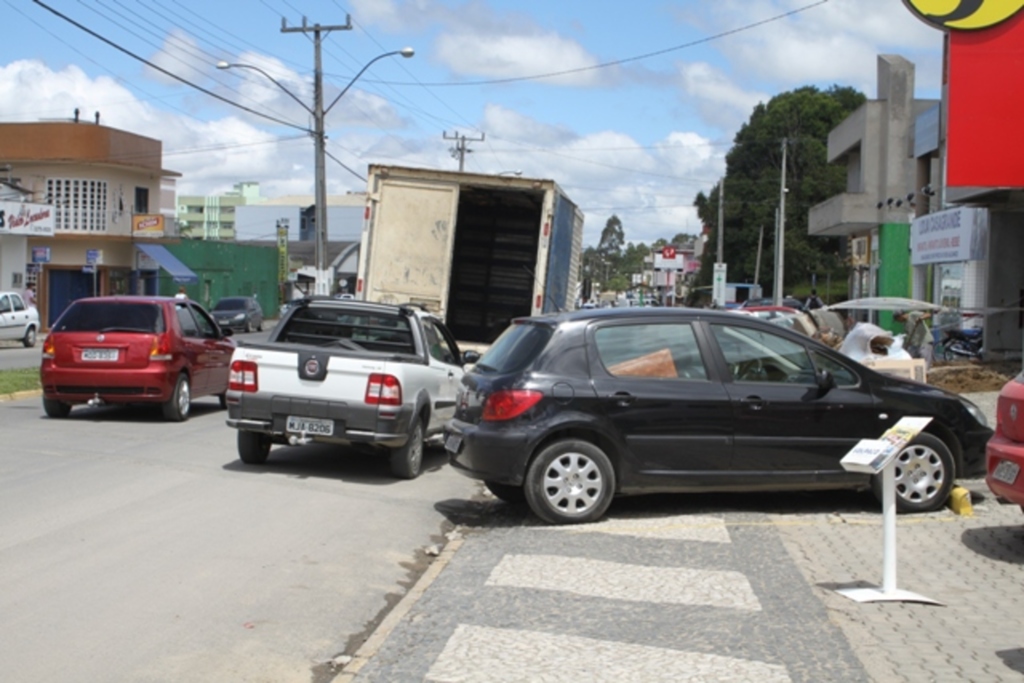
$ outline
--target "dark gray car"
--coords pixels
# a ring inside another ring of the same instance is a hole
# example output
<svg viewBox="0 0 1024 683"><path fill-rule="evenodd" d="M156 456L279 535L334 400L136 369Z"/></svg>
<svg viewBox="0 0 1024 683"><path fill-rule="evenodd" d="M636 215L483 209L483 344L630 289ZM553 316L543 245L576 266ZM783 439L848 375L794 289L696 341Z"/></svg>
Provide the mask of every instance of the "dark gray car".
<svg viewBox="0 0 1024 683"><path fill-rule="evenodd" d="M217 302L216 306L210 311L215 320L221 328L244 332L261 331L263 326L263 313L259 303L254 297L226 297Z"/></svg>

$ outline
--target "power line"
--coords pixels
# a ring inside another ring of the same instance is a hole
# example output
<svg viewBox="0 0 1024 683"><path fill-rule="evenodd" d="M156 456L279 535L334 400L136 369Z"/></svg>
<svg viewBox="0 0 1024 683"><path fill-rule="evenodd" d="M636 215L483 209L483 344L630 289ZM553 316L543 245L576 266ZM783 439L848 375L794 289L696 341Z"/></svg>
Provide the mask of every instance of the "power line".
<svg viewBox="0 0 1024 683"><path fill-rule="evenodd" d="M186 79L132 52L126 48L110 40L44 3L40 0L32 0L37 4L58 17L121 52L180 82L190 86L199 91L225 103L257 116L285 126L306 132L311 132L308 128L271 116L240 104Z"/></svg>
<svg viewBox="0 0 1024 683"><path fill-rule="evenodd" d="M418 83L396 82L390 84L403 86L416 85L438 87L454 87L502 84L546 79L612 67L694 47L769 24L826 4L830 0L817 0L819 1L762 20L679 45L640 55L583 67L527 76L511 77L499 79L451 82Z"/></svg>

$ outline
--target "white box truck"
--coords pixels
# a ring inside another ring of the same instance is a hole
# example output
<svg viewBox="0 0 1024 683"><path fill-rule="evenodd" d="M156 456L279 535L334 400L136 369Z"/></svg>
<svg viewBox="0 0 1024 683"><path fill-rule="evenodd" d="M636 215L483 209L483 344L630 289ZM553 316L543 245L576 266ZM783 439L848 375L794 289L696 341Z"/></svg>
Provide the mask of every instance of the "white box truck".
<svg viewBox="0 0 1024 683"><path fill-rule="evenodd" d="M516 317L570 310L575 306L582 243L583 215L553 180L378 165L368 167L367 205L361 239L355 297L373 302L420 304L441 317L459 341L489 343Z"/></svg>

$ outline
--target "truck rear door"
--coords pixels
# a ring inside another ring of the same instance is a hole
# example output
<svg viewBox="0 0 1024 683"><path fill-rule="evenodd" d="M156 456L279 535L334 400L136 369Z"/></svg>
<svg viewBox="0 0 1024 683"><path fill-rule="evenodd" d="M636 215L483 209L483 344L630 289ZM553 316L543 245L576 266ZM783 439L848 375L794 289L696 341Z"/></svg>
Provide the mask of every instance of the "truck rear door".
<svg viewBox="0 0 1024 683"><path fill-rule="evenodd" d="M366 300L387 303L421 303L443 316L444 304L447 300L458 199L458 185L400 179L381 181L372 219L370 238L364 246L368 247L364 282Z"/></svg>

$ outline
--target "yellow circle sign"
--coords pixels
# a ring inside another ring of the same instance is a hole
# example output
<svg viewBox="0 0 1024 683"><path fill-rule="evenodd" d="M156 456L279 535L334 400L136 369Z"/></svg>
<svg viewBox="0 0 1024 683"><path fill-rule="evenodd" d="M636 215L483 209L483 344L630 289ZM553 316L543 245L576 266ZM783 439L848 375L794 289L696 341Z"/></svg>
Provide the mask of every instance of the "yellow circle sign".
<svg viewBox="0 0 1024 683"><path fill-rule="evenodd" d="M957 30L976 30L988 28L1007 20L1024 8L1024 0L903 0L908 8L922 20L938 28Z"/></svg>

